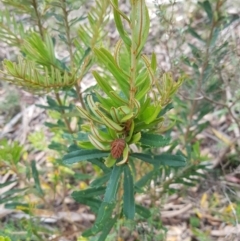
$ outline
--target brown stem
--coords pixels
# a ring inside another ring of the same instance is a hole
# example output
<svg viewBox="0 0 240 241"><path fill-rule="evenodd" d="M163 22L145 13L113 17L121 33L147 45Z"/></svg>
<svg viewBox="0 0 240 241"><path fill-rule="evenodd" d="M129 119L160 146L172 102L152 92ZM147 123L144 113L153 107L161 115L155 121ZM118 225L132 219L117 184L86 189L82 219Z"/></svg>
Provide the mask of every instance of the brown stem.
<svg viewBox="0 0 240 241"><path fill-rule="evenodd" d="M43 27L41 22L41 18L39 13L38 11L38 7L37 0L32 0L32 4L37 18L37 23L41 37L42 37L42 39L44 38Z"/></svg>
<svg viewBox="0 0 240 241"><path fill-rule="evenodd" d="M66 34L68 49L70 57L71 67L72 71L74 68L74 59L72 45L70 30L70 27L68 19L69 15L69 12L67 11L66 0L62 0L62 9L64 17L64 22L65 26ZM81 87L79 85L79 81L77 81L75 85L76 90L78 98L78 100L81 104L83 108L85 108L83 100L81 93Z"/></svg>
<svg viewBox="0 0 240 241"><path fill-rule="evenodd" d="M193 116L195 112L197 105L197 101L199 100L195 99L194 98L191 108L190 113L188 118L189 120L189 122L187 126L186 131L184 135L184 140L186 145L188 142L188 136L190 131L192 119L193 119Z"/></svg>
<svg viewBox="0 0 240 241"><path fill-rule="evenodd" d="M82 107L85 109L85 106L81 92L81 86L77 84L79 83L76 83L75 86L78 98L79 101Z"/></svg>
<svg viewBox="0 0 240 241"><path fill-rule="evenodd" d="M70 33L70 28L68 20L68 13L66 5L66 0L62 0L62 9L64 17L64 21L66 33L68 49L70 56L70 60L72 68L73 70L74 64L74 60L73 56L72 43Z"/></svg>
<svg viewBox="0 0 240 241"><path fill-rule="evenodd" d="M71 128L70 124L68 120L64 115L65 115L65 111L63 110L61 110L62 115L66 126L69 132L69 133L73 134L74 132ZM62 101L61 100L58 92L55 92L55 96L57 101L60 106L64 106L62 104Z"/></svg>

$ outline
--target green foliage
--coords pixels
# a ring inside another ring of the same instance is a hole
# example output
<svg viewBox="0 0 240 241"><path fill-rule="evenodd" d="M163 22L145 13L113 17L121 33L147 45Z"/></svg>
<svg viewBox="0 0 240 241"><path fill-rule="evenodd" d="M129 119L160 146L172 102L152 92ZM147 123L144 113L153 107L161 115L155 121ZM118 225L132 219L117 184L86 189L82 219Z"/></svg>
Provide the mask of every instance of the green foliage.
<svg viewBox="0 0 240 241"><path fill-rule="evenodd" d="M182 83L183 78L179 78L177 82L174 81L170 73L165 73L160 78L154 74L154 70L151 66L156 66L156 61L154 57L150 61L146 55L141 55L141 51L146 40L149 27L149 22L148 11L143 1L130 3L132 7L131 18L129 21L132 35L126 36L126 30L123 34L123 24L121 24L121 18L127 18L117 7L116 2L112 2L115 11L114 14L119 33L123 41L127 45L118 45L114 56L105 48L94 48L94 53L98 61L109 73L117 86L116 90L113 89L108 79L108 75L93 71L93 75L104 94L96 93L96 95L92 93L87 95L85 104L86 108L78 106L77 108L82 118L87 120L89 124L84 124L82 130L87 133L88 139L79 143L82 148L86 148L88 144L90 150L73 150L63 158L64 163L68 164L86 160L91 161L91 159L98 158L101 163L101 157L105 157L105 164L110 170L111 174L104 177L104 182L107 182L106 191L102 202L99 208L94 226L89 230L83 233L83 236L95 235L101 231L104 238L106 230L110 231L110 226L104 224L110 219L109 225L116 220L117 214L113 215L115 206L123 210L119 213L130 219L134 219L135 213L135 203L134 199L135 187L134 162L136 158L152 164L157 168L161 165L176 166L185 166L185 158L180 155L172 155L167 153L163 153L159 155L140 153L132 153L131 145L134 144L140 147L145 145L149 148L165 146L169 144L169 140L160 135L154 134L164 119L161 115L161 111L169 104L171 97ZM119 64L127 60L131 66L128 70L124 68ZM103 188L100 186L95 189L88 189L91 194L95 190L97 197L98 190L102 192ZM145 216L149 216L142 207L138 207L138 212ZM117 194L123 190L123 205ZM84 195L81 193L80 200L88 198L88 194ZM126 47L128 51L123 54L121 49ZM79 194L74 193L75 199L79 199ZM121 184L121 178L123 174L123 189ZM149 81L150 85L146 85L146 81ZM130 43L125 39L131 39ZM150 98L153 93L154 98ZM96 203L97 200L92 199Z"/></svg>
<svg viewBox="0 0 240 241"><path fill-rule="evenodd" d="M12 240L8 237L6 237L0 236L0 241L10 241Z"/></svg>
<svg viewBox="0 0 240 241"><path fill-rule="evenodd" d="M3 161L6 163L13 164L17 165L20 160L23 151L23 147L16 142L14 142L9 144L7 140L5 139L4 139L0 141L0 159L3 163Z"/></svg>
<svg viewBox="0 0 240 241"><path fill-rule="evenodd" d="M176 110L180 110L177 114L179 118L178 128L182 132L183 125L188 122L187 131L184 135L184 141L186 145L205 129L209 126L209 122L203 118L214 111L215 105L228 111L232 117L232 108L237 104L236 95L234 93L233 95L236 102L229 108L228 100L232 102L229 98L233 92L228 81L225 77L228 63L228 55L233 59L234 54L229 46L230 40L228 36L224 41L221 34L224 31L239 18L239 15L235 15L227 14L224 9L225 3L221 0L213 2L207 0L202 2L198 2L200 12L207 16L202 20L208 23L210 27L207 29L201 24L190 23L186 32L193 37L188 43L191 52L188 56L184 55L182 56L182 60L185 65L182 68L188 67L191 74L185 82L182 89L184 93L188 93L188 99L182 99L175 97L176 105L177 103ZM233 117L232 121L236 124L239 120ZM236 63L231 62L231 66L235 66ZM191 110L190 116L189 114L189 110ZM229 90L225 91L227 87ZM193 101L188 101L190 99Z"/></svg>
<svg viewBox="0 0 240 241"><path fill-rule="evenodd" d="M148 9L144 0L130 1L131 9L129 16L123 13L119 8L117 0L107 1L96 1L87 16L83 14L78 17L71 19L70 12L81 7L82 2L61 0L57 1L45 1L23 0L19 2L12 0L3 2L19 10L21 14L27 14L35 24L29 33L20 24L19 35L11 37L10 44L18 47L21 53L16 63L10 60L4 60L2 73L3 79L34 93L54 93L47 96L47 105L41 107L48 110L55 123L50 122L44 123L55 136L49 147L59 153L54 168L61 166L66 173L82 180L90 178L84 170L85 161L90 162L99 174L96 179L91 182L88 188L74 191L71 196L75 201L89 206L96 215L96 220L91 228L84 231L82 235L86 237L96 236L98 241L105 240L113 227L121 219L135 220L136 214L146 219L151 217L151 212L143 206L135 203L135 193L145 191L144 187L157 176L165 172L171 173L172 168L179 168L185 166L187 157L178 152L174 154L171 150L163 152L161 148L171 146L171 138L163 133L173 127L174 123L165 124L167 119L166 112L172 108L170 102L186 77L182 74L176 81L170 72L159 74L157 59L154 53L149 56L142 53L148 37L150 24ZM30 215L34 215L35 204L25 201L19 193L23 195L26 191L35 195L42 201L45 206L49 205L46 200L47 192L41 182L41 173L35 161L31 160L30 165L22 166L19 162L23 150L16 144L14 150L8 158L6 141L4 143L2 158L9 160L8 166L16 172L21 167L22 171L27 177L25 189L9 191L2 196L6 208L18 209ZM111 4L114 17L114 21L120 37L114 50L102 43L105 34L104 28L108 22L108 8ZM99 65L99 70L93 70L92 74L96 81L98 86L93 87L82 95L80 83L93 65ZM36 146L37 142L41 142L44 138L43 133L34 133L28 138L37 149L46 149L45 145ZM16 28L16 20L7 15L1 19L12 29ZM55 175L53 181L55 186L50 190L55 193L57 184L60 180L65 186L65 175ZM67 56L60 58L57 53L59 45L64 45L68 52ZM184 178L188 174L186 170L181 176L178 172L173 181L184 184ZM138 176L138 168L146 164L147 168L142 176ZM73 164L80 167L83 173L78 173L69 169L74 169ZM0 36L7 42L7 29ZM57 29L48 21L52 17L57 25ZM171 183L163 183L164 192ZM79 26L82 20L88 21ZM77 100L79 104L73 104ZM9 182L6 186L13 183Z"/></svg>

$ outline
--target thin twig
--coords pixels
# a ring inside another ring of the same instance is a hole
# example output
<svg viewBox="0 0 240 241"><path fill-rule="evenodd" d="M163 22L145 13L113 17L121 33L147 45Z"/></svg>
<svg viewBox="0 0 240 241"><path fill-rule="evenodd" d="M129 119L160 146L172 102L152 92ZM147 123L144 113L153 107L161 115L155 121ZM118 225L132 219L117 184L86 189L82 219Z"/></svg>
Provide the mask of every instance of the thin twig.
<svg viewBox="0 0 240 241"><path fill-rule="evenodd" d="M65 116L65 111L63 110L61 110L62 116L64 120L66 126L69 132L69 133L73 134L74 132L72 129L68 120ZM61 102L60 96L58 92L56 92L55 95L56 99L58 103L61 107L63 106L62 101Z"/></svg>
<svg viewBox="0 0 240 241"><path fill-rule="evenodd" d="M41 17L38 10L38 5L37 0L32 0L32 4L37 18L37 23L41 37L42 37L42 39L44 38L43 25L42 27Z"/></svg>

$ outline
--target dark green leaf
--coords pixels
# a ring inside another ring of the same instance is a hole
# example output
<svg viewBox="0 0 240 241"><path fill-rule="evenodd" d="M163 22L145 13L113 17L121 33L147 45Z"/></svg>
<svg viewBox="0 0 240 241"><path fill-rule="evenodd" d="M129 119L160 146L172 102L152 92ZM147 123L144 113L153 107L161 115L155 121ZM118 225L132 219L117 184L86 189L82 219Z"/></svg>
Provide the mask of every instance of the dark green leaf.
<svg viewBox="0 0 240 241"><path fill-rule="evenodd" d="M111 169L107 167L106 166L101 160L102 159L92 159L87 161L91 162L93 165L99 166L97 167L101 168L104 173L110 173Z"/></svg>
<svg viewBox="0 0 240 241"><path fill-rule="evenodd" d="M202 38L194 29L189 26L188 29L188 31L192 36L205 43L205 42Z"/></svg>
<svg viewBox="0 0 240 241"><path fill-rule="evenodd" d="M149 124L144 123L146 122L140 122L136 123L134 130L134 131L139 132L137 131L142 131L142 129L149 129L156 128L156 126L164 120L163 117L158 117L160 118L157 118L152 122Z"/></svg>
<svg viewBox="0 0 240 241"><path fill-rule="evenodd" d="M120 14L119 15L118 8L118 1L116 0L113 1L114 5L113 12L114 16L114 20L116 25L116 27L121 37L127 48L127 49L129 48L130 50L131 42L131 41L127 33L124 29Z"/></svg>
<svg viewBox="0 0 240 241"><path fill-rule="evenodd" d="M82 66L82 64L86 58L91 52L91 48L88 47L85 51L84 54L81 59L80 59L78 64L80 65L78 66Z"/></svg>
<svg viewBox="0 0 240 241"><path fill-rule="evenodd" d="M157 163L155 160L153 155L146 154L142 153L131 153L130 156L133 157L137 158L143 161L147 162L151 164L156 165L160 164L161 163Z"/></svg>
<svg viewBox="0 0 240 241"><path fill-rule="evenodd" d="M155 175L157 170L157 168L153 168L155 169L151 171L146 174L139 180L135 183L135 185L136 191L142 193L140 192L144 192L141 189L151 181Z"/></svg>
<svg viewBox="0 0 240 241"><path fill-rule="evenodd" d="M61 130L65 128L66 128L66 127L63 121L59 120L58 119L57 124L55 124L48 122L44 122L44 125L50 128L52 128L61 129Z"/></svg>
<svg viewBox="0 0 240 241"><path fill-rule="evenodd" d="M80 173L76 173L72 176L77 180L88 180L92 179L92 173L91 175L89 174Z"/></svg>
<svg viewBox="0 0 240 241"><path fill-rule="evenodd" d="M25 191L29 189L29 187L24 187L26 188L12 189L7 191L0 196L5 196L12 195L17 193L21 193L23 196L25 194L24 190Z"/></svg>
<svg viewBox="0 0 240 241"><path fill-rule="evenodd" d="M98 178L97 178L90 183L90 186L93 187L97 187L101 186L106 183L109 179L111 174L111 172L109 172L104 175Z"/></svg>
<svg viewBox="0 0 240 241"><path fill-rule="evenodd" d="M83 149L81 148L77 145L75 144L73 144L69 146L68 149L68 153L81 150Z"/></svg>
<svg viewBox="0 0 240 241"><path fill-rule="evenodd" d="M219 35L222 31L222 28L215 28L213 31L212 38L210 42L210 46L212 46L213 48L217 45L215 45Z"/></svg>
<svg viewBox="0 0 240 241"><path fill-rule="evenodd" d="M188 45L191 49L193 55L198 61L199 59L201 64L201 53L202 51L196 46L194 44L188 43Z"/></svg>
<svg viewBox="0 0 240 241"><path fill-rule="evenodd" d="M118 189L119 180L122 172L123 170L123 166L117 166L115 165L113 169L109 180L107 186L106 192L104 198L104 202L109 203L110 203L114 202L116 198L116 194Z"/></svg>
<svg viewBox="0 0 240 241"><path fill-rule="evenodd" d="M36 166L36 162L34 160L32 161L31 162L32 175L35 183L35 186L40 195L44 195L44 193L41 187L39 179L39 174Z"/></svg>
<svg viewBox="0 0 240 241"><path fill-rule="evenodd" d="M109 155L109 152L105 152L98 150L94 149L92 150L80 150L74 151L68 154L63 157L63 163L66 164L71 164L76 163L81 161L90 160L95 158L106 157Z"/></svg>
<svg viewBox="0 0 240 241"><path fill-rule="evenodd" d="M85 230L82 234L83 237L89 237L95 234L93 232L92 229L92 228Z"/></svg>
<svg viewBox="0 0 240 241"><path fill-rule="evenodd" d="M134 219L135 211L135 207L134 190L134 186L133 177L130 169L128 165L124 165L124 187L123 206L123 212L127 219Z"/></svg>
<svg viewBox="0 0 240 241"><path fill-rule="evenodd" d="M87 237L96 234L104 229L105 225L111 218L113 210L115 206L115 203L110 203L102 202L102 203L97 214L97 217L93 227L91 229L87 230L81 234L83 235L81 236Z"/></svg>
<svg viewBox="0 0 240 241"><path fill-rule="evenodd" d="M164 107L165 108L161 110L158 116L158 118L162 116L170 110L173 109L174 105L173 107L173 103L169 103L168 105Z"/></svg>
<svg viewBox="0 0 240 241"><path fill-rule="evenodd" d="M211 22L212 22L213 16L212 6L211 5L209 1L207 0L203 2L201 2L199 1L198 3L204 10L206 12L208 17Z"/></svg>
<svg viewBox="0 0 240 241"><path fill-rule="evenodd" d="M184 157L180 155L174 155L166 153L165 153L158 155L153 155L141 153L131 153L130 155L133 157L137 158L154 165L166 165L172 167L178 167L185 166L185 161L186 163L185 157Z"/></svg>
<svg viewBox="0 0 240 241"><path fill-rule="evenodd" d="M2 188L11 184L15 182L17 182L17 180L12 180L14 181L10 181L3 183L0 184L0 188Z"/></svg>
<svg viewBox="0 0 240 241"><path fill-rule="evenodd" d="M79 198L83 198L94 197L104 194L106 188L104 187L99 187L95 188L90 188L83 190L79 191L75 191L72 193L72 197L75 199Z"/></svg>
<svg viewBox="0 0 240 241"><path fill-rule="evenodd" d="M166 153L165 153L158 155L154 156L154 159L159 162L163 165L166 165L170 167L181 167L186 165L186 158L184 156L180 155L174 155Z"/></svg>
<svg viewBox="0 0 240 241"><path fill-rule="evenodd" d="M112 219L112 218L109 219L104 226L103 230L99 238L98 237L98 241L105 241L113 226L116 222L117 220L117 215L116 217Z"/></svg>
<svg viewBox="0 0 240 241"><path fill-rule="evenodd" d="M140 140L141 144L146 145L144 146L155 147L162 147L168 145L170 141L170 138L165 137L160 135L154 134L145 133L141 133L141 138Z"/></svg>
<svg viewBox="0 0 240 241"><path fill-rule="evenodd" d="M137 213L144 218L147 219L151 216L151 212L149 211L150 210L140 205L136 205L136 213Z"/></svg>
<svg viewBox="0 0 240 241"><path fill-rule="evenodd" d="M67 151L66 145L56 142L52 141L50 145L47 147L50 149L58 151Z"/></svg>
<svg viewBox="0 0 240 241"><path fill-rule="evenodd" d="M112 212L116 204L115 202L110 203L102 202L100 209L99 207L99 211L97 215L97 216L93 229L94 230L98 232L100 231L101 227L103 227L104 226L106 221L112 216Z"/></svg>
<svg viewBox="0 0 240 241"><path fill-rule="evenodd" d="M89 206L94 213L97 213L101 204L101 201L95 198L84 198L80 196L72 196L75 201L82 204Z"/></svg>
<svg viewBox="0 0 240 241"><path fill-rule="evenodd" d="M18 202L14 202L10 203L5 204L5 206L4 207L8 209L15 209L19 206L29 208L30 207L29 204L22 203Z"/></svg>
<svg viewBox="0 0 240 241"><path fill-rule="evenodd" d="M13 201L21 200L22 198L22 196L9 196L11 197L1 198L0 199L0 204L6 203L10 201L14 202Z"/></svg>
<svg viewBox="0 0 240 241"><path fill-rule="evenodd" d="M60 34L58 35L60 40L61 40L65 43L67 44L67 39L65 35L64 34Z"/></svg>

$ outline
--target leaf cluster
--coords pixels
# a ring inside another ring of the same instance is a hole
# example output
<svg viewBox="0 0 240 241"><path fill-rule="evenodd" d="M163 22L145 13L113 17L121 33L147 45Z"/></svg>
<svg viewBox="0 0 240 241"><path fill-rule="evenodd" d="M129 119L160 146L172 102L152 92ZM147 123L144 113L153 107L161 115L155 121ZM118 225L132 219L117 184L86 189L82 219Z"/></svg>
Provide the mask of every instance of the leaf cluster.
<svg viewBox="0 0 240 241"><path fill-rule="evenodd" d="M170 72L159 75L156 54L148 56L142 53L148 37L150 24L148 9L144 0L131 1L131 12L128 16L120 10L117 0L110 0L96 1L96 5L92 8L87 17L82 15L74 19L70 19L70 12L75 9L74 1L49 1L21 0L24 2L21 13L29 13L35 23L35 27L27 33L24 29L18 36L12 36L12 45L18 46L22 54L16 63L6 59L3 63L4 70L1 72L3 79L30 91L40 93L55 92L55 99L47 96L47 105L38 105L47 110L51 110L61 116L56 123L46 123L53 133L62 135L62 139L58 142L53 141L49 147L61 153L69 152L59 161L63 166L88 161L100 170L101 175L91 182L89 188L79 191L73 191L72 196L76 201L89 206L97 216L96 220L92 228L82 234L87 237L99 234L99 240L105 240L117 220L121 218L134 219L136 213L146 219L151 215L148 209L135 203L135 193L144 191L144 186L152 180L160 171L162 166L178 168L185 166L186 158L181 154L174 154L170 151L159 153L159 149L170 145L171 137L162 135L175 124L164 125L166 111L172 108L171 100L183 82L186 76L180 76L176 82ZM120 37L113 52L100 44L105 34L104 28L108 20L108 5L111 5L117 30ZM95 69L92 74L97 83L97 87L85 92L85 96L81 96L80 82L93 64L97 63L101 67L100 71ZM30 168L34 184L28 191L33 191L44 200L45 193L42 188L36 163L32 160ZM2 198L6 201L12 201L5 206L20 209L25 212L31 213L32 205L19 202L19 195L5 193ZM138 179L137 170L139 162L143 162L150 168L150 172ZM59 43L67 46L68 56L62 59L55 53ZM51 28L57 32L57 36L50 34L51 27L46 29L45 25L52 16L57 23L57 28ZM10 25L16 26L16 20L7 16L2 19ZM20 9L20 5L15 0L7 1L12 6ZM71 98L78 99L81 105L74 106L71 102ZM73 31L77 24L84 20L89 21ZM78 119L74 129L70 123L73 118ZM12 33L3 32L2 36L6 39ZM63 90L63 98L59 93ZM22 193L26 190L18 190Z"/></svg>

